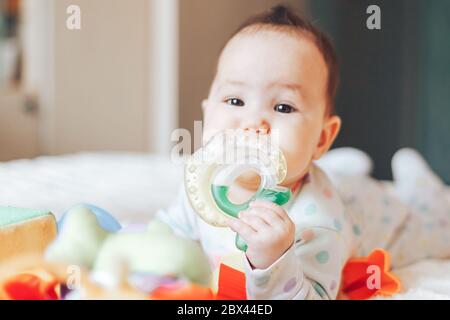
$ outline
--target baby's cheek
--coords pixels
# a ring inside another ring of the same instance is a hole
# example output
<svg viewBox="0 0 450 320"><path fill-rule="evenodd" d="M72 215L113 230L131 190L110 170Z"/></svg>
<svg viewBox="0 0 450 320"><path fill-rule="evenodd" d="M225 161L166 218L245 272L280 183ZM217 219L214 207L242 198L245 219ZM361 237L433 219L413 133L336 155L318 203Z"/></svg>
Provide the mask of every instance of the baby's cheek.
<svg viewBox="0 0 450 320"><path fill-rule="evenodd" d="M280 144L285 156L287 164L288 170L287 178L291 178L298 177L305 173L308 169L308 167L311 162L313 155L312 146L307 142L302 143L302 140L290 139L295 141L287 141L284 145Z"/></svg>
<svg viewBox="0 0 450 320"><path fill-rule="evenodd" d="M227 127L223 125L225 123L221 123L212 119L213 120L205 120L203 130L203 134L202 138L204 144L210 140L213 136L223 130L228 129Z"/></svg>
<svg viewBox="0 0 450 320"><path fill-rule="evenodd" d="M205 113L203 125L203 141L206 142L213 136L217 133L224 130L231 129L238 129L237 125L237 121L230 115L219 111L215 112L209 111Z"/></svg>
<svg viewBox="0 0 450 320"><path fill-rule="evenodd" d="M288 180L299 178L305 174L307 173L308 167L310 163L310 157L305 156L305 154L301 154L303 155L299 155L296 157L290 157L287 161L288 170L286 179L290 179Z"/></svg>

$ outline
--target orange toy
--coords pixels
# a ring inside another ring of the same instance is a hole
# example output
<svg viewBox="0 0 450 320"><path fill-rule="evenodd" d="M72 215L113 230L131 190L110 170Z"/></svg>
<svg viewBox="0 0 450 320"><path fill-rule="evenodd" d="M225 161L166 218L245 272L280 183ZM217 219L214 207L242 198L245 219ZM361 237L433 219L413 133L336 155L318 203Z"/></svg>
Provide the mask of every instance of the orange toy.
<svg viewBox="0 0 450 320"><path fill-rule="evenodd" d="M219 271L218 290L216 297L216 299L221 300L247 300L246 291L246 285L245 274L240 271L221 263Z"/></svg>
<svg viewBox="0 0 450 320"><path fill-rule="evenodd" d="M153 291L149 299L160 300L210 300L214 299L213 293L210 288L206 288L198 285L192 284L182 284L175 287L170 286L166 287L167 286L160 287Z"/></svg>
<svg viewBox="0 0 450 320"><path fill-rule="evenodd" d="M55 279L46 275L43 277L30 273L22 273L8 279L3 285L3 291L5 295L4 299L15 300L58 300L59 296L58 292L59 284Z"/></svg>
<svg viewBox="0 0 450 320"><path fill-rule="evenodd" d="M388 252L382 249L375 249L369 256L350 259L346 264L343 270L343 280L342 291L349 299L356 300L368 299L376 295L390 296L400 291L401 287L399 279L394 276L390 271L390 258ZM223 264L220 267L218 291L215 299L228 300L247 300L246 291L245 273Z"/></svg>
<svg viewBox="0 0 450 320"><path fill-rule="evenodd" d="M394 294L399 292L401 288L400 280L391 273L390 272L390 256L384 249L374 249L369 256L350 259L345 266L343 270L343 280L342 291L349 299L356 300L368 299L376 295L391 296Z"/></svg>
<svg viewBox="0 0 450 320"><path fill-rule="evenodd" d="M246 300L245 274L242 272L224 264L220 264L218 290L217 294L214 294L213 291L209 288L202 287L194 284L179 284L160 287L153 291L149 299L162 300Z"/></svg>

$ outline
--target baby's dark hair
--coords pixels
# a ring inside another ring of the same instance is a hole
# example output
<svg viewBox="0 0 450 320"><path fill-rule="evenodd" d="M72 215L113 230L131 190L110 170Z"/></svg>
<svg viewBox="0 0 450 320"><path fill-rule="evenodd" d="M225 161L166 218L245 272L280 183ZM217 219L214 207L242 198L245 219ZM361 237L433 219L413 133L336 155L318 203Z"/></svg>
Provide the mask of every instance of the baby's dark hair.
<svg viewBox="0 0 450 320"><path fill-rule="evenodd" d="M248 18L234 33L231 38L244 30L253 31L269 27L271 29L285 32L300 33L310 37L321 53L328 69L327 93L327 114L334 114L334 102L337 90L339 79L339 68L336 53L330 39L320 30L299 14L289 7L282 5L277 5L266 11Z"/></svg>

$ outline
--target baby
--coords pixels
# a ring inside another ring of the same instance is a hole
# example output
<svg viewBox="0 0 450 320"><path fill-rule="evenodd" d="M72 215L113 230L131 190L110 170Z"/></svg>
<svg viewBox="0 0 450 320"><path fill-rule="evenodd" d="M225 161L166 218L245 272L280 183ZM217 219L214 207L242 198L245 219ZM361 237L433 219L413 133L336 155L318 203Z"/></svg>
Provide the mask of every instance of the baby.
<svg viewBox="0 0 450 320"><path fill-rule="evenodd" d="M428 257L450 257L449 234L450 207L441 195L444 186L412 152L400 153L393 168L398 182L392 189L363 175L356 176L337 170L331 170L329 178L315 162L327 152L340 130L341 120L333 111L338 79L338 68L334 49L324 34L286 8L278 6L247 21L227 43L221 54L208 98L203 101L204 123L203 142L208 141L214 134L227 129L253 130L264 135L277 131L280 138L280 147L286 157L288 172L282 185L292 189L293 196L287 205L281 207L273 203L261 200L253 201L247 210L240 212L239 219L229 219L229 228L218 228L207 224L197 216L187 200L184 188L180 191L177 201L166 210L159 211L156 216L169 225L178 233L200 241L214 268L225 255L240 252L245 270L247 297L251 299L335 299L338 295L342 269L349 258L356 255L365 255L378 246L384 248L391 254L393 266L399 266ZM250 199L259 185L259 178L252 173L239 177L228 196L237 203ZM234 239L236 232L246 241L249 249L243 254L235 248Z"/></svg>

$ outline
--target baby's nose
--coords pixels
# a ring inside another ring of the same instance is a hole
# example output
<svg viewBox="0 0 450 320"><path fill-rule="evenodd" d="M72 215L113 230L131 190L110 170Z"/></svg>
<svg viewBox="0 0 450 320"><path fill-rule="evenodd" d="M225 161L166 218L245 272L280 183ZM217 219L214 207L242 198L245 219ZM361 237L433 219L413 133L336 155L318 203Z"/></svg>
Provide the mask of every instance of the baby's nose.
<svg viewBox="0 0 450 320"><path fill-rule="evenodd" d="M244 128L245 131L254 131L259 134L269 134L270 132L270 124L266 121L264 120L258 123L259 122L257 122L245 125Z"/></svg>

